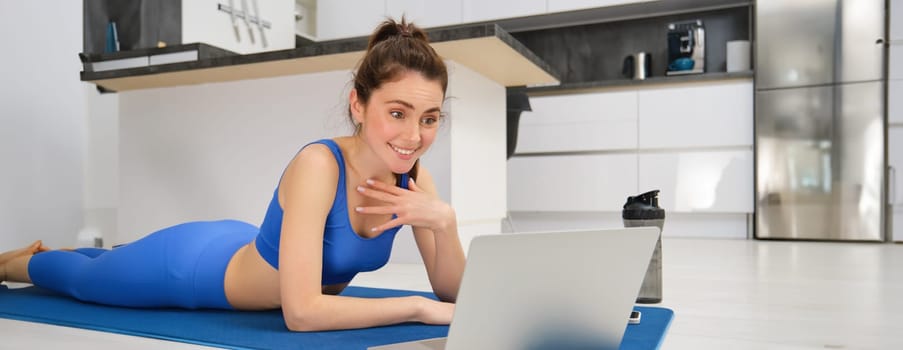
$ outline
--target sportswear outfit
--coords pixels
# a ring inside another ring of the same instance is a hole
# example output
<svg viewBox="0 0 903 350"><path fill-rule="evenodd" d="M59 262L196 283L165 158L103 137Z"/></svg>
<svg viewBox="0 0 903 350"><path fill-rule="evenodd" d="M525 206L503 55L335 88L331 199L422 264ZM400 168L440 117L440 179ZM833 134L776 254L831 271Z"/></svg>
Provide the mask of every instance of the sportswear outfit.
<svg viewBox="0 0 903 350"><path fill-rule="evenodd" d="M232 220L189 222L166 228L152 233L139 240L111 250L92 248L83 248L72 251L51 251L35 254L29 263L28 272L33 284L84 301L117 306L150 308L163 307L232 309L225 296L224 281L226 268L233 255L243 246L255 239L258 253L277 270L283 211L279 203L277 186L260 229L249 223ZM373 271L383 266L388 261L394 238L400 226L392 228L373 238L364 238L354 232L349 221L344 157L334 140L325 139L314 142L328 146L338 162L339 174L335 197L324 226L322 285L328 285L349 282L358 272ZM403 174L400 187L407 189L408 175Z"/></svg>

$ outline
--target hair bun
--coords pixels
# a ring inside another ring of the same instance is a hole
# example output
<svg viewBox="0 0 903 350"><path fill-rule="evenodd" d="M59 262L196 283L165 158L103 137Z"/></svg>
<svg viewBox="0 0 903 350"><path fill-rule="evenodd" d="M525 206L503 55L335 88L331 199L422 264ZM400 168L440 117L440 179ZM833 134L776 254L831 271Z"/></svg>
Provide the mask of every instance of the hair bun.
<svg viewBox="0 0 903 350"><path fill-rule="evenodd" d="M411 22L408 22L403 16L399 23L392 19L388 19L380 24L371 36L368 45L368 51L374 47L378 43L394 38L410 38L422 40L427 43L429 42L427 34L420 28Z"/></svg>

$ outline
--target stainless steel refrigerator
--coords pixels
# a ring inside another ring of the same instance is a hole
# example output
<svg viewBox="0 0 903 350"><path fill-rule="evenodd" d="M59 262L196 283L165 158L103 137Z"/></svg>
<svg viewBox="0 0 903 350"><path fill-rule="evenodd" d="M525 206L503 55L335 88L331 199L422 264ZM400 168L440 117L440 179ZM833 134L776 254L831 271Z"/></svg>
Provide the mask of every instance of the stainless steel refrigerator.
<svg viewBox="0 0 903 350"><path fill-rule="evenodd" d="M755 6L755 113L756 205L755 237L765 239L795 239L884 241L885 190L885 97L886 85L885 62L885 0L757 0Z"/></svg>

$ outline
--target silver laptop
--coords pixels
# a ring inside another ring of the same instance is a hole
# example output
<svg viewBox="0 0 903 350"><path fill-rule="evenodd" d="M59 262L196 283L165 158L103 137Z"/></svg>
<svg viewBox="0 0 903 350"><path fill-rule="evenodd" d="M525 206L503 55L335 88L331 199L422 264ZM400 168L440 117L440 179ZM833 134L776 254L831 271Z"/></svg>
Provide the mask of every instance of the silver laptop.
<svg viewBox="0 0 903 350"><path fill-rule="evenodd" d="M478 236L472 240L448 337L393 344L369 348L376 350L436 349L564 349L568 348L591 349L618 349L659 234L655 226L606 230L526 233Z"/></svg>

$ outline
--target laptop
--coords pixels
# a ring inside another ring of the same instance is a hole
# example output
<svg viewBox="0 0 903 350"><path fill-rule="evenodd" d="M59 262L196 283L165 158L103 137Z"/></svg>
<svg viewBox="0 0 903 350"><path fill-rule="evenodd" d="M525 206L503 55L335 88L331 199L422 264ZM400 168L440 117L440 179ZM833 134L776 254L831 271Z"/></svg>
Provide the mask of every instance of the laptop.
<svg viewBox="0 0 903 350"><path fill-rule="evenodd" d="M657 227L636 227L603 230L525 233L477 236L472 240L448 337L393 344L369 348L375 350L442 349L454 350L465 349L618 349L660 232Z"/></svg>

